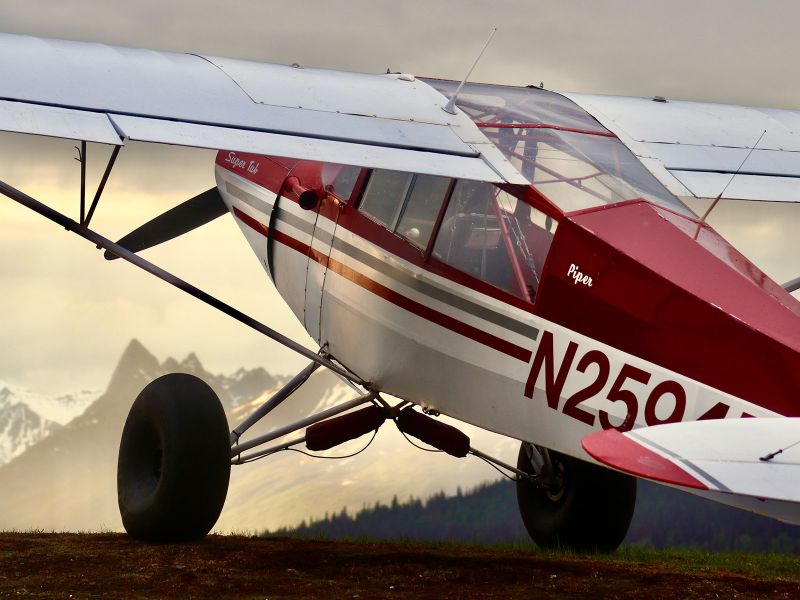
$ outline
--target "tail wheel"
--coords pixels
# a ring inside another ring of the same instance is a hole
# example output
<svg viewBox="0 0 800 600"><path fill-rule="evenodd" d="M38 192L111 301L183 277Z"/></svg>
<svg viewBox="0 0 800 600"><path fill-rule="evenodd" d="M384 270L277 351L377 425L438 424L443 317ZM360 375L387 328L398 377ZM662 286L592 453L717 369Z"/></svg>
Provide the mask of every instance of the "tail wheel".
<svg viewBox="0 0 800 600"><path fill-rule="evenodd" d="M223 408L214 391L200 379L186 374L170 374L154 380L137 397L126 420L120 446L117 477L118 501L124 528L132 537L149 542L177 542L202 538L209 532L219 517L226 497L230 473L230 447L228 426Z"/></svg>
<svg viewBox="0 0 800 600"><path fill-rule="evenodd" d="M636 479L626 475L555 452L549 452L551 473L547 487L539 487L534 483L524 480L517 481L517 496L520 513L528 533L538 546L546 549L565 548L580 552L612 552L619 546L625 537L634 512L636 496ZM520 449L517 465L519 469L533 474L535 470L525 444Z"/></svg>

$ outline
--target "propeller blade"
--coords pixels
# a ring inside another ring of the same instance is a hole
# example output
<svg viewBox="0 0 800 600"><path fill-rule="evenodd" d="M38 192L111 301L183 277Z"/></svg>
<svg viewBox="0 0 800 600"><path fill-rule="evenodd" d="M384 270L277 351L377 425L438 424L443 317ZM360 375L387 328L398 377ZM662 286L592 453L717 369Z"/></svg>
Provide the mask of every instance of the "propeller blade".
<svg viewBox="0 0 800 600"><path fill-rule="evenodd" d="M141 226L121 239L117 243L130 251L135 252L150 248L189 232L212 221L228 212L227 208L217 188L214 187L171 209ZM113 260L119 257L106 250L104 257L108 260Z"/></svg>

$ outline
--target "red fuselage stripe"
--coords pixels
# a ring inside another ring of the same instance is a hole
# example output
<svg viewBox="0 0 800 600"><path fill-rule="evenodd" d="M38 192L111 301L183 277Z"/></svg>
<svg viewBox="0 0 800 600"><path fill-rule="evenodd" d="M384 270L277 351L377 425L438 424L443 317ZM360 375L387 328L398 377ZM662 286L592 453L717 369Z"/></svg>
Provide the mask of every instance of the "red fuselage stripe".
<svg viewBox="0 0 800 600"><path fill-rule="evenodd" d="M364 289L418 316L463 336L487 346L523 362L528 363L533 355L531 351L493 335L415 301L373 280L348 266L325 255L279 230L275 229L272 234L274 240L307 256ZM234 207L233 212L244 224L264 236L268 236L268 227Z"/></svg>
<svg viewBox="0 0 800 600"><path fill-rule="evenodd" d="M266 237L268 234L268 227L249 215L234 206L233 211L236 217L252 229L257 232Z"/></svg>

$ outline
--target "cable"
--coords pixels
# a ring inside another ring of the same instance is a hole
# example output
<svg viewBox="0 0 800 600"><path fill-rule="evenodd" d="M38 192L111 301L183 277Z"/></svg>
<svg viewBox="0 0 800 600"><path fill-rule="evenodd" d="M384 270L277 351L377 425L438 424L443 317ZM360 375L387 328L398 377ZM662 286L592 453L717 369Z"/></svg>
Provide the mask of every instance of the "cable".
<svg viewBox="0 0 800 600"><path fill-rule="evenodd" d="M413 446L423 451L434 453L442 453L442 450L436 449L426 448L417 444L410 439L406 434L406 433L399 429L399 426L398 430L409 443Z"/></svg>
<svg viewBox="0 0 800 600"><path fill-rule="evenodd" d="M512 481L516 482L521 479L517 476L510 476L496 465L490 461L478 455L471 452L470 454L485 462L499 472L504 477ZM412 441L403 431L398 428L398 430L411 445L423 451L434 453L442 453L443 450L426 448L419 445Z"/></svg>
<svg viewBox="0 0 800 600"><path fill-rule="evenodd" d="M518 482L521 478L518 476L511 476L502 470L496 465L483 457L477 455L473 453L472 455L482 460L499 472L502 476L514 482Z"/></svg>
<svg viewBox="0 0 800 600"><path fill-rule="evenodd" d="M366 445L359 450L351 454L339 456L326 456L313 454L296 448L283 448L246 460L245 460L237 464L245 464L259 460L266 457L271 456L280 452L290 451L299 453L312 458L335 460L345 459L353 457L363 452L372 444L376 437L378 430L375 429L372 436Z"/></svg>

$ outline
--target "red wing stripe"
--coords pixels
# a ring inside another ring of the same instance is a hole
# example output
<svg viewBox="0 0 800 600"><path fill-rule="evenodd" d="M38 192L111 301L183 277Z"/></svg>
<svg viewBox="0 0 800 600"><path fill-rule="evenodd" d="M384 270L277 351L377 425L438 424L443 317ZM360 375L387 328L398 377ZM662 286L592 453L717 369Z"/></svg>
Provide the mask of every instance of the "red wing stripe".
<svg viewBox="0 0 800 600"><path fill-rule="evenodd" d="M707 486L673 462L659 455L616 430L612 429L589 434L582 439L581 444L585 451L594 458L604 464L637 476L662 482L696 489L709 490Z"/></svg>
<svg viewBox="0 0 800 600"><path fill-rule="evenodd" d="M523 362L528 363L532 355L531 351L495 336L415 301L375 281L342 263L325 255L279 230L275 229L273 233L274 240L312 259L366 290L420 317ZM269 230L266 226L234 207L234 215L252 229L266 236Z"/></svg>

